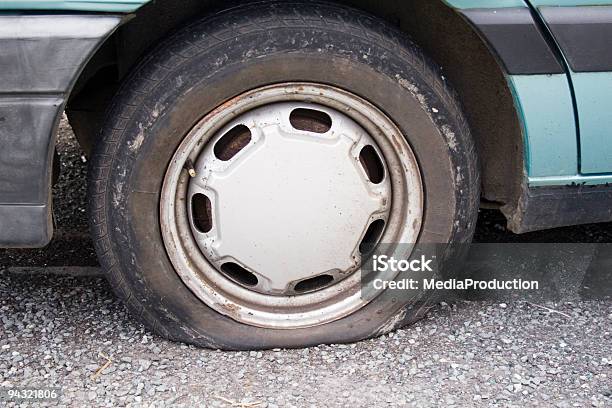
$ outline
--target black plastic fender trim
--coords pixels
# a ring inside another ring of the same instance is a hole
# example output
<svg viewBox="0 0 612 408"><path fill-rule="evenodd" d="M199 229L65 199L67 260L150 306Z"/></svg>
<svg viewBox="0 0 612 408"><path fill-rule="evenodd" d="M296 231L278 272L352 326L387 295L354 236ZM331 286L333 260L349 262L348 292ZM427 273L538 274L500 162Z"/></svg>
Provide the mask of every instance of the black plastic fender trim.
<svg viewBox="0 0 612 408"><path fill-rule="evenodd" d="M505 69L506 73L513 75L544 74L558 74L566 72L557 58L557 54L546 39L545 35L541 31L528 8L487 8L485 9L467 9L459 11L478 31L481 36L485 39L490 49L495 53Z"/></svg>
<svg viewBox="0 0 612 408"><path fill-rule="evenodd" d="M39 15L7 14L0 17L0 247L42 247L50 241L53 230L51 219L51 178L55 136L61 115L68 96L81 71L100 45L120 24L125 17L118 15Z"/></svg>
<svg viewBox="0 0 612 408"><path fill-rule="evenodd" d="M518 206L511 213L502 207L502 211L508 219L508 228L514 233L522 233L559 227L593 223L612 222L612 185L578 185L539 187L524 187Z"/></svg>
<svg viewBox="0 0 612 408"><path fill-rule="evenodd" d="M584 6L582 7L540 7L539 11L544 19L567 60L573 72L601 72L612 71L612 6Z"/></svg>

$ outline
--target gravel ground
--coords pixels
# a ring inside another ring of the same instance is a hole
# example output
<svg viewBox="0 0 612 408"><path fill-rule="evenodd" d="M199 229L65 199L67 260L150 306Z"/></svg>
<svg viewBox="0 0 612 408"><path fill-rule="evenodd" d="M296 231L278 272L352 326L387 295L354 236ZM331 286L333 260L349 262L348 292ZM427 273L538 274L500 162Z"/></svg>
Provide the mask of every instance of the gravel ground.
<svg viewBox="0 0 612 408"><path fill-rule="evenodd" d="M323 346L301 350L278 350L259 352L227 352L203 350L172 343L151 335L131 320L125 308L117 302L103 278L13 274L3 272L0 277L2 336L0 343L0 383L5 386L56 386L64 389L63 402L70 405L122 406L129 404L151 406L178 404L189 407L198 404L226 407L258 402L254 407L391 406L556 406L561 407L612 406L612 302L584 302L547 304L554 312L527 303L459 302L454 305L441 305L426 319L409 328L381 338L350 345ZM107 357L112 361L99 377L93 378Z"/></svg>
<svg viewBox="0 0 612 408"><path fill-rule="evenodd" d="M350 345L330 345L301 350L276 350L260 352L224 352L198 349L162 340L133 321L94 267L97 263L87 233L84 199L85 158L75 144L68 125L63 121L60 134L61 175L55 189L56 235L53 244L42 250L0 250L0 388L22 386L63 388L62 406L133 406L199 405L224 407L347 406L557 406L561 407L612 406L612 301L559 300L555 302L506 301L490 298L477 302L460 300L450 305L444 303L431 310L427 318L411 327L377 339ZM487 242L612 242L612 224L560 229L516 237L505 230L502 216L493 211L484 211L480 216L477 239Z"/></svg>

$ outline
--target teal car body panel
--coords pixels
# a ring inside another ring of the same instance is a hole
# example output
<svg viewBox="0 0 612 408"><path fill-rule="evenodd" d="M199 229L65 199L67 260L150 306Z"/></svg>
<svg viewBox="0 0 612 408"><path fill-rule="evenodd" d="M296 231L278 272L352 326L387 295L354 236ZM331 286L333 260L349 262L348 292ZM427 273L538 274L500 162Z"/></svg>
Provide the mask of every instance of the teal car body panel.
<svg viewBox="0 0 612 408"><path fill-rule="evenodd" d="M528 7L523 0L499 0L495 1L481 0L444 0L448 5L454 8L461 9L465 9L480 8L484 9L489 8L499 8L522 7Z"/></svg>
<svg viewBox="0 0 612 408"><path fill-rule="evenodd" d="M573 72L562 49L558 49L559 54L565 66L565 73L550 75L507 75L509 86L513 94L517 111L523 125L525 152L525 163L529 186L544 186L578 184L596 185L612 182L612 116L609 111L612 106L612 72ZM544 24L548 23L540 12L543 7L556 7L611 6L612 2L608 0L506 0L493 2L485 0L446 0L449 5L458 9L515 8L532 8ZM554 33L548 32L554 40Z"/></svg>
<svg viewBox="0 0 612 408"><path fill-rule="evenodd" d="M572 88L577 119L579 158L578 169L577 173L590 184L603 181L607 183L612 181L612 174L606 175L606 173L612 173L612 116L609 111L612 106L612 72L575 72L559 44L557 36L554 30L550 30L551 35L559 47L567 69L568 80ZM530 0L545 24L549 23L542 7L553 6L570 7L581 7L580 10L595 9L599 6L608 6L612 4L610 1L601 1L585 0L581 1L571 0L564 1L554 0ZM608 52L612 52L612 44ZM595 21L586 23L599 23Z"/></svg>
<svg viewBox="0 0 612 408"><path fill-rule="evenodd" d="M553 176L575 176L578 165L578 155L576 143L576 130L572 97L565 73L553 75L514 75L508 76L518 113L522 120L525 143L525 161L527 168L527 172L530 178ZM546 109L541 108L546 105Z"/></svg>
<svg viewBox="0 0 612 408"><path fill-rule="evenodd" d="M444 1L452 7L459 9L480 8L498 8L521 7L529 7L524 0L499 0L495 1L487 0L446 0ZM566 7L585 6L608 5L612 4L609 0L530 0L529 2L534 6L562 6Z"/></svg>
<svg viewBox="0 0 612 408"><path fill-rule="evenodd" d="M65 11L111 12L124 13L132 12L151 0L81 0L73 1L69 0L65 1L43 0L12 1L0 0L0 10L42 10Z"/></svg>
<svg viewBox="0 0 612 408"><path fill-rule="evenodd" d="M585 175L607 173L612 172L612 73L604 72L572 73L571 75L579 118L581 158L580 173ZM607 182L612 182L612 175L608 175Z"/></svg>
<svg viewBox="0 0 612 408"><path fill-rule="evenodd" d="M530 0L530 3L537 7L546 6L559 6L566 7L587 6L608 5L612 4L609 0Z"/></svg>

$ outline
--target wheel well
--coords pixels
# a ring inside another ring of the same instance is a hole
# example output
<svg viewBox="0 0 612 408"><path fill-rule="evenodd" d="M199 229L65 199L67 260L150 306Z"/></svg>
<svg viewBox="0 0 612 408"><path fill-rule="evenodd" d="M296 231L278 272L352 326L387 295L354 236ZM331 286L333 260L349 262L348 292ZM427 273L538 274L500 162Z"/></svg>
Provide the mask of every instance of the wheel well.
<svg viewBox="0 0 612 408"><path fill-rule="evenodd" d="M408 34L432 58L441 66L443 74L457 91L472 132L481 162L483 200L497 204L514 207L518 201L524 170L524 148L521 128L511 93L500 66L483 41L466 21L440 0L419 0L400 2L393 0L339 0L339 2L379 16ZM183 0L179 8L173 0L158 0L144 6L103 45L90 61L77 82L67 106L67 112L77 138L85 150L89 151L94 144L106 109L120 82L147 50L170 32L194 18L228 6L224 0Z"/></svg>

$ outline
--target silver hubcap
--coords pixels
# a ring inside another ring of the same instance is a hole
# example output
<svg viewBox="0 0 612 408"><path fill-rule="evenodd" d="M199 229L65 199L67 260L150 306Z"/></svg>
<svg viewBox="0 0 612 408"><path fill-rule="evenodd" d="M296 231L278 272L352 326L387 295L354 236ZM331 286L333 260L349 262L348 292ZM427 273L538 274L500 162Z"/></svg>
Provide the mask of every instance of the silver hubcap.
<svg viewBox="0 0 612 408"><path fill-rule="evenodd" d="M161 204L162 233L170 259L186 285L208 306L238 321L262 327L279 328L308 327L336 320L366 305L377 293L361 296L359 271L365 246L381 241L415 243L419 232L422 209L422 190L416 161L407 143L395 126L384 114L360 98L332 87L309 84L281 84L251 91L230 101L208 115L189 133L175 154L164 181Z"/></svg>
<svg viewBox="0 0 612 408"><path fill-rule="evenodd" d="M262 107L241 115L218 133L199 157L195 167L196 176L190 180L189 195L193 204L195 195L201 194L211 201L212 217L206 221L213 228L199 228L194 220L195 209L191 205L191 225L198 247L219 270L228 270L226 263L231 262L229 276L235 281L261 293L287 295L329 285L344 278L360 265L359 243L373 219L387 219L391 193L389 178L378 184L372 183L359 160L360 152L366 146L375 146L374 142L361 127L345 115L317 104L282 102ZM215 152L224 137L244 137L249 142L241 150L234 149L232 157L227 160L220 159ZM296 129L289 120L295 116L301 114L300 127L314 129L319 126L324 133ZM324 121L332 125L324 130Z"/></svg>

